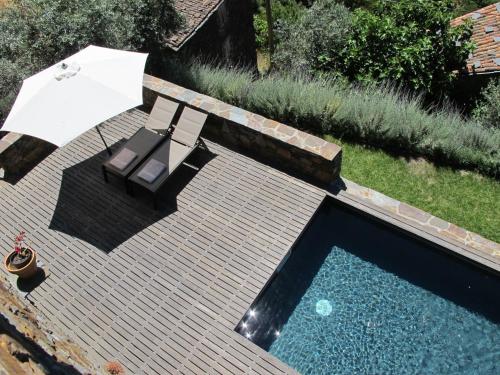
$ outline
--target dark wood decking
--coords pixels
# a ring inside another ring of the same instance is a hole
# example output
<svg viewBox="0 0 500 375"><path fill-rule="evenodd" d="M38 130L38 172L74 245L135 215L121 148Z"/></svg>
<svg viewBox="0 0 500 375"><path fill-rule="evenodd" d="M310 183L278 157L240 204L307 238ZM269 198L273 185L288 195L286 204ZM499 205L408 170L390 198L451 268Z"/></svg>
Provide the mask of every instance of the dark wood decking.
<svg viewBox="0 0 500 375"><path fill-rule="evenodd" d="M22 229L27 231L29 241L45 264L49 277L27 296L46 320L62 329L88 352L89 358L99 364L114 358L125 365L129 374L205 373L289 373L291 369L235 332L234 328L307 224L325 196L321 190L213 143L207 142L211 155L205 151L197 152L191 163L202 167L198 172L184 166L171 180L160 197L160 211L153 211L149 196L128 197L121 183L112 179L107 186L103 181L99 167L106 156L97 132L89 131L74 142L56 151L14 186L0 187L0 224L3 255L11 248L14 235ZM105 138L116 147L145 122L146 114L135 109L109 121L101 128Z"/></svg>

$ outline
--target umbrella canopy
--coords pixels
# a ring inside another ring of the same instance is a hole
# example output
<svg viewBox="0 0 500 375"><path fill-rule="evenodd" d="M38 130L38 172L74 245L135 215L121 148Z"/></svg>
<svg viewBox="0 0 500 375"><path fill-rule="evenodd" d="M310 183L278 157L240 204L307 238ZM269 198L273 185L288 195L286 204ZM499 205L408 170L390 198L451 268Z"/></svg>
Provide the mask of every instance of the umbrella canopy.
<svg viewBox="0 0 500 375"><path fill-rule="evenodd" d="M89 46L61 62L25 80L14 105L1 130L24 134L42 139L61 147L89 129L114 116L131 108L142 104L142 86L144 70L147 54L123 51L93 46Z"/></svg>

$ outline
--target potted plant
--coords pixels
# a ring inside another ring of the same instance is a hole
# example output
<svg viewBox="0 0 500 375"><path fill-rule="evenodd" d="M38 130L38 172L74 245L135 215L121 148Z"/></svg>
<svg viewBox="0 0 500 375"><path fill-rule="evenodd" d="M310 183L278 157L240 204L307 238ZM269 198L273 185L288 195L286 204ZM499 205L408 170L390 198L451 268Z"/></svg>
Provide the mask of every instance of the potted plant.
<svg viewBox="0 0 500 375"><path fill-rule="evenodd" d="M37 272L36 255L35 251L25 244L24 239L26 234L23 230L16 237L13 251L4 258L4 265L7 271L20 277L21 278L30 278Z"/></svg>
<svg viewBox="0 0 500 375"><path fill-rule="evenodd" d="M119 362L115 361L110 361L105 364L105 369L108 374L113 375L124 375L125 373L125 371L123 367Z"/></svg>

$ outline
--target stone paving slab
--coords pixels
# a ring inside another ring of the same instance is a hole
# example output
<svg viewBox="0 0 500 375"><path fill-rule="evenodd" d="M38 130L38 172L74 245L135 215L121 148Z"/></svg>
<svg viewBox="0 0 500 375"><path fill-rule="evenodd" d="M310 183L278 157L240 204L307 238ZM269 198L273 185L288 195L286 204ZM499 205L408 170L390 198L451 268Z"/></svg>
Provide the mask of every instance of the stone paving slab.
<svg viewBox="0 0 500 375"><path fill-rule="evenodd" d="M485 238L479 235L432 215L429 213L392 198L374 190L357 184L347 179L342 179L342 183L345 187L347 193L365 200L394 214L399 216L404 219L419 225L438 236L454 241L467 247L481 254L485 254L490 259L500 266L500 244Z"/></svg>

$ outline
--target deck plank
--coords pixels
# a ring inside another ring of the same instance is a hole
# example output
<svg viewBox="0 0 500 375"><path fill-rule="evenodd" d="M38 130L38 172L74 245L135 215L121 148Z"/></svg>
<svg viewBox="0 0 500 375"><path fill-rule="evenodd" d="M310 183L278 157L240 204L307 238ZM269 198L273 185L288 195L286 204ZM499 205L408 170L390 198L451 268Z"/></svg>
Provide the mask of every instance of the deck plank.
<svg viewBox="0 0 500 375"><path fill-rule="evenodd" d="M147 196L139 193L135 199L126 195L122 184L112 178L109 184L103 183L100 166L106 155L97 132L91 130L66 146L54 152L14 186L0 188L0 242L5 252L17 230L27 229L30 242L50 271L50 276L29 295L35 306L47 320L64 331L88 352L89 358L100 364L115 357L132 373L144 374L183 373L232 373L281 374L295 372L287 366L235 332L234 328L303 230L324 198L324 191L212 142L206 142L210 152L203 151L195 154L193 163L202 165L198 173L186 168L179 171L162 193L160 211L154 211ZM102 132L109 144L121 143L144 124L148 114L133 109L102 124Z"/></svg>

